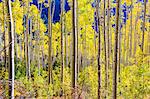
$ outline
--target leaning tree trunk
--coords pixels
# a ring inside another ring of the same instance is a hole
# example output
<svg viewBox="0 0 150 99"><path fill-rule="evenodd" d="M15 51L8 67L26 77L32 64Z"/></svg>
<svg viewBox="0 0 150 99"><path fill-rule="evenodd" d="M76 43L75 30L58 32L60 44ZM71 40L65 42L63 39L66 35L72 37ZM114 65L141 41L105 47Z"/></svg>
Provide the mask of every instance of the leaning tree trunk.
<svg viewBox="0 0 150 99"><path fill-rule="evenodd" d="M114 56L114 60L113 73L113 94L112 98L115 99L117 98L117 71L118 57L118 41L119 27L119 14L120 0L117 0L116 14L116 26L115 39L115 47Z"/></svg>
<svg viewBox="0 0 150 99"><path fill-rule="evenodd" d="M10 81L9 88L9 98L14 99L14 75L15 77L14 70L14 31L13 20L12 13L11 4L11 0L7 0L7 4L8 12L7 13L9 18L7 19L10 19L8 23L10 23L8 25L9 39L9 45L10 43L9 50L9 83Z"/></svg>

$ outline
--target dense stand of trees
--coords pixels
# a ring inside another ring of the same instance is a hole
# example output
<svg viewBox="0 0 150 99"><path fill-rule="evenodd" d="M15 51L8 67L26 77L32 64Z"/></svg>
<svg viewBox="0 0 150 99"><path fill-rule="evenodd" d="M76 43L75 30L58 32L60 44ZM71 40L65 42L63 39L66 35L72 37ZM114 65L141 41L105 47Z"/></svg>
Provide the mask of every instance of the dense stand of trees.
<svg viewBox="0 0 150 99"><path fill-rule="evenodd" d="M0 96L13 99L16 97L36 98L43 97L53 98L58 97L73 99L80 99L84 98L99 99L103 98L107 99L112 98L112 99L123 98L131 98L148 99L150 92L148 86L149 81L150 57L150 30L149 23L150 25L149 1L123 0L101 0L68 0L67 2L70 6L70 10L66 11L66 0L60 0L60 21L55 23L54 22L54 16L57 10L55 10L56 4L55 0L48 0L48 2L41 0L37 1L37 5L32 4L30 0L16 0L12 2L11 0L3 0L0 4L1 11L0 12L0 35L2 35L0 41L0 72L2 76L0 76ZM43 9L46 9L48 15L42 20L42 13Z"/></svg>

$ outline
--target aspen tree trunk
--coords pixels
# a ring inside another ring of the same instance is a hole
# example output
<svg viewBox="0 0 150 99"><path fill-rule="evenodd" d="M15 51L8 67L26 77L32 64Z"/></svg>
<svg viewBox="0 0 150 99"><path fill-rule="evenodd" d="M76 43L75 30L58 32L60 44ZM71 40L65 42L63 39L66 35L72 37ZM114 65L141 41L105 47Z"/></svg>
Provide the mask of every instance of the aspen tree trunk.
<svg viewBox="0 0 150 99"><path fill-rule="evenodd" d="M83 59L83 66L86 67L87 65L87 55L86 57L87 53L87 46L86 41L87 31L87 27L85 23L85 31L83 39L84 40L83 45L84 46L83 49L84 47L83 52L84 50L83 56L84 54ZM85 38L84 39L84 37L85 37Z"/></svg>
<svg viewBox="0 0 150 99"><path fill-rule="evenodd" d="M125 44L124 43L125 56L125 65L129 64L128 63L128 43L127 30L127 7L126 9L126 17L124 18L126 18L125 31L125 38L124 42ZM127 2L126 0L124 1Z"/></svg>
<svg viewBox="0 0 150 99"><path fill-rule="evenodd" d="M37 18L38 25L37 23L38 27L38 33L37 31L38 35L38 50L39 48L38 55L38 67L39 71L38 69L38 75L42 74L40 72L41 66L41 62L40 58L41 58L40 54L41 50L40 39L41 39L40 34L40 19L38 18L38 14L37 16L38 20ZM42 10L42 6L39 6L39 1L38 4L39 14L41 15ZM43 51L43 50L42 49L42 51Z"/></svg>
<svg viewBox="0 0 150 99"><path fill-rule="evenodd" d="M22 39L20 35L19 40L20 52L20 59L22 62Z"/></svg>
<svg viewBox="0 0 150 99"><path fill-rule="evenodd" d="M101 42L100 37L101 39L100 30L100 12L99 8L100 10L99 3L100 3L99 0L96 0L96 15L98 22L97 20L98 30L98 54L97 58L98 66L98 99L100 99L101 95L101 58L100 60L101 50L100 52L101 48Z"/></svg>
<svg viewBox="0 0 150 99"><path fill-rule="evenodd" d="M53 4L54 4L52 9L51 20L51 28L53 28L52 25L52 23L54 19L55 6L55 0L53 0ZM55 61L56 60L54 55L50 55L52 56L52 67ZM52 48L52 53L54 53L53 50ZM58 49L56 49L57 51L58 54ZM56 56L58 56L57 54Z"/></svg>
<svg viewBox="0 0 150 99"><path fill-rule="evenodd" d="M118 41L118 75L119 79L118 77L118 83L121 83L121 33L120 35L121 31L121 27L119 30ZM119 24L119 26L120 26L120 25ZM120 91L120 93L121 93L121 92Z"/></svg>
<svg viewBox="0 0 150 99"><path fill-rule="evenodd" d="M113 49L112 44L112 28L109 28L109 53L110 51L109 58L109 64L110 64L109 68L112 68L113 64L113 51L112 47ZM110 21L111 19L111 10L110 12L111 8L111 3L109 5L109 11ZM111 27L112 24L109 20L109 24ZM112 1L108 1L110 2ZM111 61L112 59L112 63Z"/></svg>
<svg viewBox="0 0 150 99"><path fill-rule="evenodd" d="M64 30L65 32L65 39L64 37L65 41L65 66L68 66L68 37L66 29L66 26ZM64 20L66 23L66 17L64 13Z"/></svg>
<svg viewBox="0 0 150 99"><path fill-rule="evenodd" d="M9 86L9 99L14 99L14 75L15 77L14 70L14 31L13 20L12 13L11 4L11 0L7 0L7 4L8 12L7 12L9 19L10 19L8 23L10 24L8 24L9 38L9 44L10 42L9 51L9 79L10 83Z"/></svg>
<svg viewBox="0 0 150 99"><path fill-rule="evenodd" d="M74 99L76 99L76 87L77 81L76 83L77 75L77 69L76 71L77 67L76 69L77 65L76 56L77 55L76 50L76 42L77 38L76 40L77 36L77 0L73 0L72 3L72 26L73 30L71 31L73 31L72 36L73 43L72 46L73 44L72 49L72 89L73 87L72 94L73 94L72 97Z"/></svg>
<svg viewBox="0 0 150 99"><path fill-rule="evenodd" d="M32 18L30 18L30 42L29 46L30 44L29 51L30 52L29 59L29 63L32 64L31 61L32 63L33 57L33 50L32 46L33 48L32 41L32 37L33 39L32 34L33 36L32 31Z"/></svg>
<svg viewBox="0 0 150 99"><path fill-rule="evenodd" d="M121 11L122 9L120 7L119 12L120 16L119 17L119 26L118 30L119 28L118 33L119 31L118 36L118 79L119 77L118 83L121 83L121 65L120 67L121 63L121 49L122 37L121 24L121 19L120 21L121 17ZM121 92L120 90L120 94L121 96ZM120 4L121 6L121 1Z"/></svg>
<svg viewBox="0 0 150 99"><path fill-rule="evenodd" d="M145 23L146 11L146 0L144 0L144 17L142 30L142 40L141 49L144 54L144 45L145 41L144 43L145 39L144 41L145 37Z"/></svg>
<svg viewBox="0 0 150 99"><path fill-rule="evenodd" d="M128 35L129 33L127 31L128 28L126 27L128 26L127 23L127 21L125 25L125 29L126 41L126 48L125 46L126 54L126 65L128 65L129 61L129 55L130 57L129 52L129 48L130 50L129 45L129 41L130 35ZM128 8L126 8L126 14L129 14L128 13ZM126 16L126 21L127 19L127 15ZM124 1L127 2L127 1L128 0Z"/></svg>
<svg viewBox="0 0 150 99"><path fill-rule="evenodd" d="M95 22L94 29L94 44L95 54L97 58L96 51L97 53L97 44L96 40L97 36L96 27L96 22ZM97 20L93 20L95 21L96 21ZM95 1L95 3L96 3L96 2ZM96 13L96 10L95 11Z"/></svg>
<svg viewBox="0 0 150 99"><path fill-rule="evenodd" d="M14 48L15 54L16 58L15 56L16 62L18 60L18 56L17 45L17 39L16 26L16 19L14 17Z"/></svg>
<svg viewBox="0 0 150 99"><path fill-rule="evenodd" d="M66 58L65 63L67 67L68 65L68 36L65 30L65 48Z"/></svg>
<svg viewBox="0 0 150 99"><path fill-rule="evenodd" d="M26 53L25 49L26 45L25 41L26 43L26 35L25 30L25 26L23 26L23 31L24 35L23 42L24 46L23 44L24 57L25 61L26 60L25 57L26 59L26 54L24 53ZM25 6L24 2L22 0L23 3L23 15L25 15L25 11L24 10L25 10L24 6ZM25 24L25 18L23 18L23 24ZM25 65L26 65L26 64L25 63Z"/></svg>
<svg viewBox="0 0 150 99"><path fill-rule="evenodd" d="M32 60L35 60L35 44L32 43ZM32 27L34 30L35 25L35 21L32 21ZM35 36L32 34L31 38L35 39ZM35 33L34 32L34 34L35 34Z"/></svg>
<svg viewBox="0 0 150 99"><path fill-rule="evenodd" d="M117 72L118 58L118 40L119 30L118 32L119 28L119 12L120 4L120 0L117 0L116 13L116 26L115 39L115 45L114 58L113 74L113 94L112 98L115 99L117 99Z"/></svg>
<svg viewBox="0 0 150 99"><path fill-rule="evenodd" d="M97 46L96 41L97 36L96 33L97 35L96 26L96 20L94 20L94 44L95 56L97 51L97 47L96 44ZM95 8L94 18L98 17L96 15L96 10ZM96 0L94 2L96 5ZM97 56L96 57L97 59Z"/></svg>
<svg viewBox="0 0 150 99"><path fill-rule="evenodd" d="M137 46L137 35L138 33L137 26L136 26L138 22L138 19L139 15L138 17L139 12L137 10L136 16L135 25L134 38L134 54L133 52L134 56L135 57Z"/></svg>
<svg viewBox="0 0 150 99"><path fill-rule="evenodd" d="M61 82L63 87L64 77L63 78L64 74L64 64L65 66L64 61L64 34L65 30L64 32L65 27L64 24L65 26L64 17L64 2L65 4L64 0L61 0ZM61 90L62 92L63 95L63 89Z"/></svg>
<svg viewBox="0 0 150 99"><path fill-rule="evenodd" d="M28 41L29 27L29 17L28 13L29 15L29 2L30 4L29 0L28 1L28 6L27 4L28 8L27 11L28 9L27 13L26 18L26 43L25 41L26 45L25 43L26 49L25 47L26 51L26 59L25 57L26 61L26 73L28 80L30 77L30 68L29 64L30 66L29 61L29 50Z"/></svg>
<svg viewBox="0 0 150 99"><path fill-rule="evenodd" d="M83 47L83 41L82 39L81 46L81 67L79 68L83 68L83 53L82 53L84 48ZM83 35L82 34L82 36L83 36ZM81 36L81 38L82 38L82 37Z"/></svg>
<svg viewBox="0 0 150 99"><path fill-rule="evenodd" d="M132 35L132 29L133 31L132 26L132 19L133 13L132 15L133 11L132 10L134 5L133 4L133 0L131 0L131 11L130 24L130 39L129 37L130 41L129 54L130 57L132 57L132 38L133 40Z"/></svg>
<svg viewBox="0 0 150 99"><path fill-rule="evenodd" d="M42 49L42 67L44 71L45 68L45 62L44 49L44 42L41 49Z"/></svg>
<svg viewBox="0 0 150 99"><path fill-rule="evenodd" d="M70 56L69 63L69 67L73 66L72 65L72 51L73 53L72 48L73 44L72 46L73 42L73 39L71 39L70 44ZM73 34L71 33L70 32L71 36L70 34L71 37L69 38L71 38Z"/></svg>
<svg viewBox="0 0 150 99"><path fill-rule="evenodd" d="M108 89L107 91L108 83L108 54L107 50L108 52L107 47L107 39L108 41L107 35L105 29L106 25L105 21L106 19L105 15L107 14L105 14L106 8L106 1L104 0L104 16L103 14L104 20L103 26L104 38L104 47L105 59L105 63L104 61L105 65L105 98L107 98L108 92L107 94Z"/></svg>
<svg viewBox="0 0 150 99"><path fill-rule="evenodd" d="M51 0L49 0L48 4L49 2L48 13L48 32L49 42L48 43L49 45L48 56L49 54L48 59L48 84L52 84L52 54L51 56L52 52L51 54L52 50L52 25L51 12Z"/></svg>
<svg viewBox="0 0 150 99"><path fill-rule="evenodd" d="M7 70L7 54L6 50L7 52L6 47L6 21L5 8L5 0L3 2L3 17L4 21L3 22L4 26L3 24L4 28L3 26L4 30L4 37L3 35L4 39L4 50L5 48L4 53L4 58L5 70Z"/></svg>
<svg viewBox="0 0 150 99"><path fill-rule="evenodd" d="M125 66L126 60L126 24L125 22L124 33L123 31L124 35L124 42L123 40L124 44L124 48L123 46L124 50L123 48L124 52L123 54L124 56L123 63Z"/></svg>
<svg viewBox="0 0 150 99"><path fill-rule="evenodd" d="M42 55L42 66L43 70L45 66L45 61L44 50L44 41L42 42L43 44L41 45L41 49L42 53L41 51ZM42 6L40 6L40 15L42 15ZM41 31L40 26L41 28L40 23L40 21L39 24L39 33ZM39 43L39 45L40 45L40 44Z"/></svg>
<svg viewBox="0 0 150 99"><path fill-rule="evenodd" d="M107 3L107 12L108 10L107 14L108 12L107 19L107 40L108 38L107 47L107 52L108 56L106 57L108 58L107 61L108 59L107 64L108 71L107 75L108 79L107 77L107 86L109 89L109 75L110 61L110 53L111 55L110 50L111 52L110 43L110 36L108 35L111 35L109 31L110 29L109 30L110 26L110 0L108 0ZM107 95L109 96L109 92ZM107 90L108 90L108 89L107 88Z"/></svg>
<svg viewBox="0 0 150 99"><path fill-rule="evenodd" d="M79 51L78 38L79 40L78 34L79 30L78 29L78 0L76 2L76 15L77 13L76 17L77 15L76 22L76 36L77 34L76 41L76 59L77 69L76 67L77 73L77 81L78 81L79 67L79 59L77 58L79 58L78 54L79 56Z"/></svg>
<svg viewBox="0 0 150 99"><path fill-rule="evenodd" d="M64 28L65 30L64 21L64 0L61 0L61 81L63 86L63 82L64 70L64 64L65 66L64 61Z"/></svg>

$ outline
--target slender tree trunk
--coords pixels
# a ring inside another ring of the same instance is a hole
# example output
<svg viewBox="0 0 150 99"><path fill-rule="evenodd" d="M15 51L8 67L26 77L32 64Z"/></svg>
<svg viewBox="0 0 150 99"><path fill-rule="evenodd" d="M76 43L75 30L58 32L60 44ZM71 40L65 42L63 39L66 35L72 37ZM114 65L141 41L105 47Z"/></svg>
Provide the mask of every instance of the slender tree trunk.
<svg viewBox="0 0 150 99"><path fill-rule="evenodd" d="M145 23L146 11L146 0L144 0L144 17L142 29L142 40L141 49L144 54L144 45L145 41L144 43L145 39L144 41L145 37Z"/></svg>
<svg viewBox="0 0 150 99"><path fill-rule="evenodd" d="M136 16L135 25L134 38L134 54L133 52L134 56L135 57L137 46L137 36L138 32L136 24L138 23L138 21L139 15L138 17L139 12L137 10Z"/></svg>
<svg viewBox="0 0 150 99"><path fill-rule="evenodd" d="M26 73L28 80L30 77L30 67L29 64L30 66L29 61L29 49L28 42L29 44L28 39L29 34L28 36L29 32L29 14L28 16L29 12L29 2L30 4L29 0L28 1L28 6L27 4L28 8L28 9L26 17L26 43L25 41L26 45L25 43L26 49L26 59L25 57L26 61Z"/></svg>
<svg viewBox="0 0 150 99"><path fill-rule="evenodd" d="M119 77L118 83L121 83L121 50L122 52L121 48L122 38L122 33L121 28L122 30L121 25L121 21L120 19L119 22L119 26L118 30L119 28L118 33L119 31L118 36L118 79ZM119 10L119 14L121 14L121 9L122 11L121 7ZM119 19L122 17L120 16L119 16ZM120 94L121 96L121 92L120 90ZM120 4L121 6L121 1Z"/></svg>
<svg viewBox="0 0 150 99"><path fill-rule="evenodd" d="M125 51L125 65L128 65L128 43L127 30L127 15L128 9L126 7L126 15L125 19L126 17L125 21L126 19L125 30L125 41L124 39L125 43L124 49ZM126 0L125 2L127 2Z"/></svg>
<svg viewBox="0 0 150 99"><path fill-rule="evenodd" d="M30 18L30 41L29 46L30 44L29 51L30 52L29 59L30 66L32 63L31 63L33 59L33 51L32 38L33 38L32 35L33 35L32 32L32 24L33 26L32 22L32 18Z"/></svg>
<svg viewBox="0 0 150 99"><path fill-rule="evenodd" d="M119 30L118 32L119 28L119 12L120 4L120 0L117 0L116 13L116 27L115 40L115 47L114 56L114 60L113 73L113 96L112 97L113 99L117 99L117 72L118 58L118 40Z"/></svg>
<svg viewBox="0 0 150 99"><path fill-rule="evenodd" d="M84 49L83 45L83 41L82 39L81 46L81 64L80 68L83 68L83 49ZM83 36L82 33L81 35ZM82 37L81 36L81 38L82 38Z"/></svg>
<svg viewBox="0 0 150 99"><path fill-rule="evenodd" d="M22 39L23 38L19 37L19 41L20 51L20 60L22 63Z"/></svg>
<svg viewBox="0 0 150 99"><path fill-rule="evenodd" d="M87 28L86 24L84 24L85 28L84 26L85 30L83 40L83 49L84 47L83 52L84 50L83 56L84 54L83 59L83 66L86 67L87 65L87 55L86 57L87 53L87 47L86 40L87 32Z"/></svg>
<svg viewBox="0 0 150 99"><path fill-rule="evenodd" d="M64 61L65 63L64 58L64 34L65 30L64 32L65 28L64 24L65 26L64 17L64 2L65 4L64 0L61 0L61 82L63 87L64 77L64 65L65 65ZM62 95L63 93L63 88L62 90Z"/></svg>
<svg viewBox="0 0 150 99"><path fill-rule="evenodd" d="M24 59L25 61L26 55L25 53L27 52L25 51L26 43L25 45L26 39L25 26L23 26L23 34L24 32L23 45L24 57ZM23 5L23 15L25 15L25 10L24 12L25 8L24 5L25 7L24 1L22 1ZM25 24L25 16L23 19L23 25ZM26 64L25 63L25 65L26 65ZM23 62L24 62L24 61L23 61Z"/></svg>
<svg viewBox="0 0 150 99"><path fill-rule="evenodd" d="M104 16L103 14L104 20L103 26L104 38L104 47L105 59L105 63L104 61L105 65L105 97L106 99L108 95L107 91L108 92L107 88L108 86L108 54L107 50L108 52L107 47L107 39L108 41L107 35L105 29L106 25L105 21L106 19L105 15L106 7L106 1L104 0Z"/></svg>
<svg viewBox="0 0 150 99"><path fill-rule="evenodd" d="M40 50L41 52L40 45L40 26L39 25L40 23L39 18L37 13L37 21L36 19L37 23L37 61L38 71L38 75L40 75ZM40 12L39 9L39 1L37 1L38 14Z"/></svg>
<svg viewBox="0 0 150 99"><path fill-rule="evenodd" d="M8 23L10 24L8 24L9 38L9 45L10 43L9 50L9 82L10 80L9 89L9 99L14 99L14 75L15 77L14 70L14 31L13 20L12 13L11 4L11 0L7 0L8 16L10 20Z"/></svg>
<svg viewBox="0 0 150 99"><path fill-rule="evenodd" d="M48 14L48 32L49 42L48 43L49 45L48 56L49 54L48 59L48 84L51 84L52 82L52 54L51 56L52 52L51 54L52 50L52 24L51 11L51 0L49 0Z"/></svg>
<svg viewBox="0 0 150 99"><path fill-rule="evenodd" d="M99 0L96 0L96 14L98 29L98 56L97 60L98 64L98 99L100 99L101 95L101 58L100 60L101 52L101 42L100 37L101 39L100 28L100 13L99 8L100 10L99 3L100 3Z"/></svg>
<svg viewBox="0 0 150 99"><path fill-rule="evenodd" d="M130 57L132 57L132 29L133 31L132 26L132 18L133 14L131 13L133 13L132 8L133 10L133 0L131 0L131 11L130 24L130 39L129 37L130 41L129 54Z"/></svg>
<svg viewBox="0 0 150 99"><path fill-rule="evenodd" d="M95 29L94 34L94 44L95 54L96 56L97 48L97 44L96 40L97 36L96 29L96 24L95 22L94 29ZM94 21L96 21L95 19Z"/></svg>
<svg viewBox="0 0 150 99"><path fill-rule="evenodd" d="M67 67L68 65L68 37L66 36L68 36L65 30L65 48L66 58L65 62L66 61L65 63Z"/></svg>
<svg viewBox="0 0 150 99"><path fill-rule="evenodd" d="M76 60L77 64L76 62L77 66L77 70L76 68L77 72L77 81L78 81L79 67L79 63L78 65L79 61L79 49L78 38L79 40L78 34L79 30L78 29L78 0L76 2L76 18L77 16L76 21L76 36L77 34L76 41Z"/></svg>
<svg viewBox="0 0 150 99"><path fill-rule="evenodd" d="M124 62L123 62L125 66L126 62L126 24L125 22L124 33Z"/></svg>
<svg viewBox="0 0 150 99"><path fill-rule="evenodd" d="M110 43L110 35L109 37L110 34L109 29L110 31L109 27L110 29L110 0L108 0L107 3L107 9L108 13L107 18L107 37L108 41L107 46L107 54L108 54L107 58L108 58L107 64L108 68L107 66L108 69L107 78L108 76L107 81L107 87L109 87L109 75L110 61L110 53L111 55L110 50L111 52ZM107 95L109 96L109 92Z"/></svg>
<svg viewBox="0 0 150 99"><path fill-rule="evenodd" d="M8 68L7 65L8 67L7 62L7 55L6 42L6 21L5 8L6 4L5 0L3 2L3 27L4 31L3 35L4 45L4 60L5 72L6 72ZM5 78L3 84L4 82L3 86L5 87L3 87L5 91L4 92L4 96L6 96L6 87Z"/></svg>
<svg viewBox="0 0 150 99"><path fill-rule="evenodd" d="M76 49L76 45L77 41L76 43L77 38L76 40L77 36L77 0L73 0L72 4L73 2L72 7L72 23L73 33L72 36L73 42L72 46L73 44L72 49L72 86L73 90L72 91L73 95L73 99L77 98L76 97L76 87L77 81L76 83L77 74L76 70L77 68L76 69L77 65L76 57L77 59L76 54L77 56Z"/></svg>
<svg viewBox="0 0 150 99"><path fill-rule="evenodd" d="M6 21L5 8L5 0L3 2L3 17L4 21L3 22L4 26L3 24L4 28L3 26L4 30L4 37L3 35L4 39L4 50L5 48L4 53L4 58L5 70L7 70L7 54L6 50L7 52L6 47Z"/></svg>
<svg viewBox="0 0 150 99"><path fill-rule="evenodd" d="M15 22L16 19L14 17L14 40L15 50L15 54L16 58L15 56L17 62L18 59L18 50L17 41L18 39L16 31L16 20Z"/></svg>

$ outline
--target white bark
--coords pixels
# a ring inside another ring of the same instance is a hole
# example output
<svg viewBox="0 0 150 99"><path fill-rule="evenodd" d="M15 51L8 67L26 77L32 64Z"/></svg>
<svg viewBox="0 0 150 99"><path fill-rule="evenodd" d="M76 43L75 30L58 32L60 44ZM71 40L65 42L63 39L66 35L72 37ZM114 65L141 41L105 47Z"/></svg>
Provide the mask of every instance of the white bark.
<svg viewBox="0 0 150 99"><path fill-rule="evenodd" d="M10 38L11 38L11 45L10 46L11 46L11 49L10 50L11 50L10 56L11 55L11 60L10 61L12 63L10 64L11 69L9 73L12 73L8 75L11 75L11 78L8 79L10 80L11 83L11 99L14 99L14 76L15 74L14 74L14 26L13 26L13 17L12 17L11 0L8 0L8 11L9 13L8 13L10 17L10 29L11 31L10 32L11 32ZM11 80L10 79L11 79Z"/></svg>

